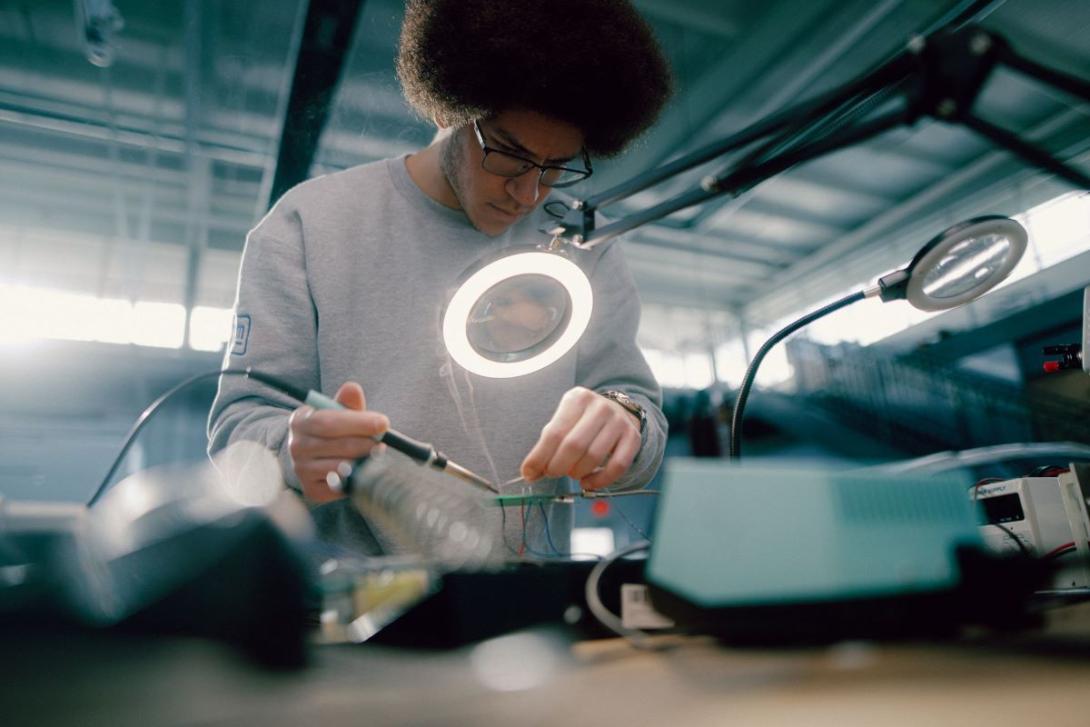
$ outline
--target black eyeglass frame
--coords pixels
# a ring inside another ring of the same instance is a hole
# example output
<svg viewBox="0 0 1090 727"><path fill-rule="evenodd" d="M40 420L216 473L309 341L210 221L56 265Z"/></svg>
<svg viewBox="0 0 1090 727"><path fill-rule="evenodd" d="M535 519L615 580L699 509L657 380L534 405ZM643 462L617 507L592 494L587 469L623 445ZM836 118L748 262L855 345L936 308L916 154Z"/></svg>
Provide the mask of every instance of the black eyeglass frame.
<svg viewBox="0 0 1090 727"><path fill-rule="evenodd" d="M482 168L490 173L509 178L516 178L536 167L539 171L538 184L551 188L565 188L586 180L593 174L593 170L590 158L585 148L581 149L581 153L586 169L578 169L554 165L542 165L522 156L488 146L484 137L478 121L474 120L472 124L477 140L483 151ZM518 173L510 175L505 175L486 168L485 163L490 153L496 154L517 160L528 165ZM544 182L544 176L547 170L558 170L563 173L569 173L582 175L575 179L551 184Z"/></svg>

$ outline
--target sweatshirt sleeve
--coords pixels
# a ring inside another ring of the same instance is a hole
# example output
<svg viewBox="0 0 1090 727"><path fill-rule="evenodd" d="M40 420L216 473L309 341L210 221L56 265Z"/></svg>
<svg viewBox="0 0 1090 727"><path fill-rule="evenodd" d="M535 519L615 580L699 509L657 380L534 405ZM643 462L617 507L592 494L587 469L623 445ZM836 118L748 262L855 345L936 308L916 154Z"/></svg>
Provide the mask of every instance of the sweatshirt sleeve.
<svg viewBox="0 0 1090 727"><path fill-rule="evenodd" d="M640 302L632 277L619 246L613 243L602 253L591 276L595 299L591 320L579 346L576 382L595 391L621 390L644 407L647 417L641 449L627 472L613 485L612 489L631 489L644 486L652 480L662 461L667 435L667 424L661 409L662 395L660 388L636 343L640 314Z"/></svg>
<svg viewBox="0 0 1090 727"><path fill-rule="evenodd" d="M277 376L305 388L320 389L317 347L317 319L308 281L304 247L298 223L283 201L248 235L242 257L235 307L234 338L225 354L224 369L243 370L249 367ZM235 442L245 440L259 443L276 453L286 484L298 488L287 448L288 417L300 403L267 386L244 376L221 376L208 421L209 454L213 455Z"/></svg>

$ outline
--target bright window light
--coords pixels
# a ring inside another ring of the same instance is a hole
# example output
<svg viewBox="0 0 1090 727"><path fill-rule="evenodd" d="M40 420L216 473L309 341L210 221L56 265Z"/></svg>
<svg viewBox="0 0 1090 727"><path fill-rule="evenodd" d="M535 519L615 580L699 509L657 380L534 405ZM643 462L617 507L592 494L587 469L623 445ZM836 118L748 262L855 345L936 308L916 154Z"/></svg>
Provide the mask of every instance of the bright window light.
<svg viewBox="0 0 1090 727"><path fill-rule="evenodd" d="M740 386L747 366L744 349L741 338L737 337L717 347L715 355L718 379L733 389Z"/></svg>
<svg viewBox="0 0 1090 727"><path fill-rule="evenodd" d="M233 311L228 309L200 306L195 306L192 311L189 330L189 344L192 349L204 351L220 351L230 336L233 317Z"/></svg>
<svg viewBox="0 0 1090 727"><path fill-rule="evenodd" d="M132 302L122 299L103 298L57 290L15 285L0 285L0 342L7 343L44 339L97 342L179 348L183 341L185 310L182 305L156 302Z"/></svg>
<svg viewBox="0 0 1090 727"><path fill-rule="evenodd" d="M685 367L682 357L672 353L651 349L644 349L643 353L656 379L663 388L686 388Z"/></svg>
<svg viewBox="0 0 1090 727"><path fill-rule="evenodd" d="M1090 194L1077 192L1064 195L1030 210L1019 220L1029 231L1034 250L1025 257L1036 257L1042 269L1056 264L1090 248Z"/></svg>
<svg viewBox="0 0 1090 727"><path fill-rule="evenodd" d="M682 389L686 388L697 390L707 388L715 383L715 378L710 355L700 352L693 352L681 354L653 349L643 348L642 351L656 379L662 387Z"/></svg>
<svg viewBox="0 0 1090 727"><path fill-rule="evenodd" d="M95 307L96 315L91 324L90 340L108 343L125 344L133 343L134 322L133 304L129 301L121 299L101 299L96 301Z"/></svg>
<svg viewBox="0 0 1090 727"><path fill-rule="evenodd" d="M45 338L57 338L77 340L89 340L89 323L94 320L96 298L64 292L30 288L22 286L5 286L3 309L0 313L0 327L4 332L4 340L17 341Z"/></svg>
<svg viewBox="0 0 1090 727"><path fill-rule="evenodd" d="M184 306L178 304L149 302L138 302L133 306L134 316L132 342L141 345L168 348L180 348L184 341L186 311Z"/></svg>
<svg viewBox="0 0 1090 727"><path fill-rule="evenodd" d="M821 344L832 345L841 342L854 342L865 346L892 335L938 313L919 311L904 301L884 303L877 299L868 299L841 309L805 327L802 334Z"/></svg>
<svg viewBox="0 0 1090 727"><path fill-rule="evenodd" d="M687 388L698 390L707 388L715 382L715 378L711 358L708 354L699 352L685 354L683 358L686 384Z"/></svg>

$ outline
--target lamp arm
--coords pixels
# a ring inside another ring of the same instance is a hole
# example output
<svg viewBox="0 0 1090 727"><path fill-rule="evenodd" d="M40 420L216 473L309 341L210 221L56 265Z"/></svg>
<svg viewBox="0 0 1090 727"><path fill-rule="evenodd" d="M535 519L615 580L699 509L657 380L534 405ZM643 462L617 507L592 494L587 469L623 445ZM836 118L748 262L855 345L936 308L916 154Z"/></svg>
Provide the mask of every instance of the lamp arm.
<svg viewBox="0 0 1090 727"><path fill-rule="evenodd" d="M779 174L794 166L824 155L864 141L910 122L915 112L908 107L904 107L848 128L833 132L816 140L772 157L755 165L738 167L732 166L720 174L703 182L702 187L713 190L718 194L734 194Z"/></svg>
<svg viewBox="0 0 1090 727"><path fill-rule="evenodd" d="M713 142L669 163L636 176L629 180L590 197L582 202L582 209L595 210L618 201L719 157L728 152L736 150L767 137L787 127L808 123L821 117L858 96L875 92L908 71L904 57L900 54L840 86L760 120L731 136Z"/></svg>
<svg viewBox="0 0 1090 727"><path fill-rule="evenodd" d="M916 88L907 92L907 113L882 118L908 125L924 114L953 123L962 123L1028 162L1083 188L1090 187L1089 177L1045 151L971 114L969 109L996 63L1002 63L1038 81L1090 101L1090 82L1037 63L1017 54L1002 38L963 24L970 18L984 14L996 3L979 0L943 27L913 41L908 48L847 83L807 101L774 114L725 139L713 143L584 200L576 200L571 211L559 225L566 237L580 247L589 248L630 230L722 194L736 194L792 166L859 141L897 125L870 122L819 138L815 142L754 163L759 154L752 154L711 179L704 179L699 189L687 191L639 213L623 217L600 229L595 228L595 211L728 153L763 140L767 150L776 144L775 134L795 132L875 93L908 80L917 81ZM951 69L955 69L953 85L947 87ZM958 29L952 34L944 34L951 26Z"/></svg>
<svg viewBox="0 0 1090 727"><path fill-rule="evenodd" d="M960 122L972 130L1001 147L1013 153L1032 165L1042 168L1056 176L1064 179L1080 189L1090 189L1090 177L1035 145L1024 141L1011 132L970 113L966 113L958 117Z"/></svg>
<svg viewBox="0 0 1090 727"><path fill-rule="evenodd" d="M1004 42L996 51L998 61L1040 82L1050 85L1084 101L1090 102L1090 82L1058 70L1042 65L1019 54Z"/></svg>
<svg viewBox="0 0 1090 727"><path fill-rule="evenodd" d="M816 320L858 301L878 293L876 287L853 293L805 315L786 326L774 334L759 348L746 370L736 398L731 422L729 455L731 460L741 460L741 432L745 405L759 366L771 348L788 336Z"/></svg>
<svg viewBox="0 0 1090 727"><path fill-rule="evenodd" d="M655 216L648 217L650 210L638 214L638 218L622 228L620 223L629 223L630 217L622 218L596 232L594 218L596 211L731 152L767 138L781 131L801 127L824 117L861 96L873 94L905 77L912 69L910 57L902 52L849 82L806 101L775 113L726 138L711 143L660 167L650 170L584 200L576 200L570 212L561 223L566 232L584 246L592 246L641 225L706 200L715 195L702 196L694 190L655 206ZM676 204L683 199L691 200L680 206Z"/></svg>
<svg viewBox="0 0 1090 727"><path fill-rule="evenodd" d="M625 217L595 231L585 239L579 236L573 238L573 244L582 249L590 249L619 235L675 212L725 194L736 194L791 167L825 154L860 142L907 123L913 112L906 107L883 115L864 123L831 134L751 166L732 166L719 175L706 178L699 187L682 193L650 208Z"/></svg>

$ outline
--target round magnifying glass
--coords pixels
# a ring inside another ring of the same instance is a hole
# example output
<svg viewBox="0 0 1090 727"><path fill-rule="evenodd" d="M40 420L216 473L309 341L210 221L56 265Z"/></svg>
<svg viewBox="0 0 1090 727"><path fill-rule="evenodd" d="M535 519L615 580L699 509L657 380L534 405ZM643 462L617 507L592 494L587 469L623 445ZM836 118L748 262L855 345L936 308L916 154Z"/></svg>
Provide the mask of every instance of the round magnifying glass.
<svg viewBox="0 0 1090 727"><path fill-rule="evenodd" d="M1000 216L987 216L972 219L949 228L924 245L906 268L882 279L893 283L882 292L883 301L904 297L915 307L925 311L938 311L954 308L977 298L1007 278L1021 259L1028 243L1028 235L1024 227L1015 220Z"/></svg>
<svg viewBox="0 0 1090 727"><path fill-rule="evenodd" d="M558 360L576 344L588 326L593 304L593 296L589 280L578 265L560 254L535 248L516 248L483 265L470 274L452 296L443 315L442 327L445 345L454 360L468 371L491 378L510 378L535 372Z"/></svg>

